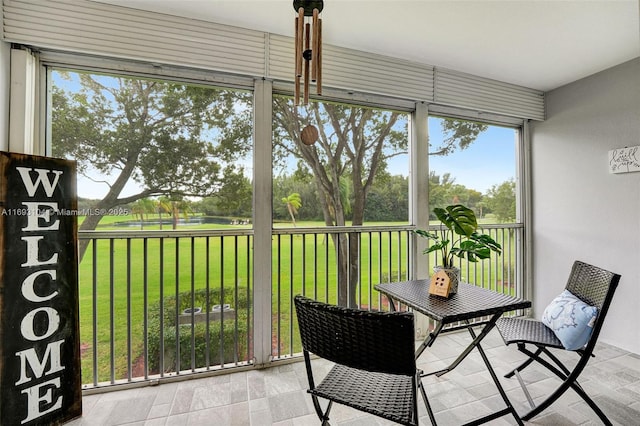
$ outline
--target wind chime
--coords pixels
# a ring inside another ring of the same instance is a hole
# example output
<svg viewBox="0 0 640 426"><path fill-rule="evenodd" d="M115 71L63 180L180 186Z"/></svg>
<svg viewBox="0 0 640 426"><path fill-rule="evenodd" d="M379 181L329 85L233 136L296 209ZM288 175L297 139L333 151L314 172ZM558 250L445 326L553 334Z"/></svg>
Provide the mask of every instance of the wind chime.
<svg viewBox="0 0 640 426"><path fill-rule="evenodd" d="M293 7L297 14L295 21L295 77L294 102L295 106L303 105L307 105L309 100L309 88L310 82L316 83L316 93L321 96L322 92L321 88L322 28L322 20L318 17L323 8L323 0L293 0ZM303 88L303 93L301 97L301 84Z"/></svg>

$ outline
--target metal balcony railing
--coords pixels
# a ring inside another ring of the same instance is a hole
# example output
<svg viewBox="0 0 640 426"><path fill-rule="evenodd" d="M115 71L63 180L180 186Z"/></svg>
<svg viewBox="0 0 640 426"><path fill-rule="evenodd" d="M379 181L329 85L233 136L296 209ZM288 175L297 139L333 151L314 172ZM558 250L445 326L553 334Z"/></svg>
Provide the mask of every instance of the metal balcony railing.
<svg viewBox="0 0 640 426"><path fill-rule="evenodd" d="M88 390L148 381L171 380L195 374L218 372L228 369L254 366L254 342L262 341L261 328L254 326L253 307L254 273L253 231L249 229L232 230L162 231L80 231L80 244L87 244L79 269L81 355L84 388ZM371 227L302 228L273 229L271 254L272 266L271 289L271 360L276 361L298 356L300 349L292 297L301 294L332 303L340 303L375 310L388 310L388 301L372 288L379 282L402 281L415 277L415 264L426 262L429 271L435 264L434 258L414 253L413 226ZM503 253L484 262L459 264L465 281L501 292L522 294L522 242L523 228L520 224L483 226L482 232L490 233L503 247Z"/></svg>
<svg viewBox="0 0 640 426"><path fill-rule="evenodd" d="M217 370L251 363L252 301L252 232L248 230L232 231L167 231L79 232L79 240L89 242L79 267L80 323L82 367L84 388L92 388L143 380L154 380L202 371Z"/></svg>

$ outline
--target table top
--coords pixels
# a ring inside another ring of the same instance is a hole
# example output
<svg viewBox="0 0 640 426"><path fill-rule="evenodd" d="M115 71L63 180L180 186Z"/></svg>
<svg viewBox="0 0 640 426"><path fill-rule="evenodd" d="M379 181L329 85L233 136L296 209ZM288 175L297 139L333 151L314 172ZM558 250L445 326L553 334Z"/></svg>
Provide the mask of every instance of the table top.
<svg viewBox="0 0 640 426"><path fill-rule="evenodd" d="M404 304L425 315L445 324L463 320L467 320L489 315L506 312L518 309L523 309L531 307L530 301L464 283L459 284L457 293L448 298L429 294L430 279L418 280L380 284L374 286L378 291L396 301Z"/></svg>

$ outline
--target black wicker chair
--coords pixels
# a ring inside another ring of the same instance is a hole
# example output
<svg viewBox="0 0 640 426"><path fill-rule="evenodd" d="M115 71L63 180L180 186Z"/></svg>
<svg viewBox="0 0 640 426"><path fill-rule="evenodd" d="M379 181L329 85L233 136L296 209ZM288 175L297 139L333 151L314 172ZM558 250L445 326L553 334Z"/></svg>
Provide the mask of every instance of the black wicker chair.
<svg viewBox="0 0 640 426"><path fill-rule="evenodd" d="M295 304L309 384L309 389L316 412L323 425L329 425L329 416L333 401L404 425L418 425L417 389L421 391L424 402L429 404L420 380L421 371L416 368L414 322L412 313L390 312L372 312L335 306L316 301L302 296L295 296ZM310 353L336 363L320 384L315 385ZM319 402L320 398L329 400L327 407L324 411Z"/></svg>
<svg viewBox="0 0 640 426"><path fill-rule="evenodd" d="M575 261L565 288L588 304L597 307L598 311L591 335L584 348L573 351L579 356L572 370L565 366L549 349L564 349L563 345L550 328L539 321L523 318L500 318L496 325L506 344L517 343L518 350L527 355L528 359L504 377L510 378L515 375L520 383L532 408L529 412L521 416L521 420L529 420L539 414L551 405L571 387L593 410L605 424L611 424L604 413L586 393L577 380L593 353L597 340L615 291L620 279L619 275L583 262ZM557 389L539 403L535 404L519 373L534 361L538 362L559 377L561 382ZM536 348L535 352L528 349L528 344Z"/></svg>

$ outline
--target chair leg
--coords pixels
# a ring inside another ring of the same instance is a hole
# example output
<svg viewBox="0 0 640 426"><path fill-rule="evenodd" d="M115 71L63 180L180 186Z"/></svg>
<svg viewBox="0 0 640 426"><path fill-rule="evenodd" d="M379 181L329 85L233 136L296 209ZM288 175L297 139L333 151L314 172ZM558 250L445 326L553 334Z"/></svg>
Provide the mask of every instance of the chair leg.
<svg viewBox="0 0 640 426"><path fill-rule="evenodd" d="M531 419L539 414L550 406L571 387L592 409L605 425L611 425L611 423L604 413L586 393L577 381L577 378L586 364L586 359L581 359L571 373L550 351L543 347L538 347L535 353L531 352L524 347L519 345L518 349L529 357L527 365L534 361L536 361L553 373L562 381L561 385L548 397L520 418L526 421ZM545 353L556 365L552 364L539 356L541 353ZM528 393L522 381L519 381L524 391Z"/></svg>
<svg viewBox="0 0 640 426"><path fill-rule="evenodd" d="M564 364L546 348L542 347L543 353L544 353L563 371L566 376L568 376L571 374Z"/></svg>
<svg viewBox="0 0 640 426"><path fill-rule="evenodd" d="M437 423L426 394L426 392L420 378L418 378L419 382L418 386L421 392L427 411L432 426L437 426ZM418 419L416 417L416 424Z"/></svg>
<svg viewBox="0 0 640 426"><path fill-rule="evenodd" d="M573 382L571 386L573 390L581 396L582 398L596 414L601 420L604 424L609 426L613 424L610 421L601 409L597 405L585 392L582 388L577 382Z"/></svg>
<svg viewBox="0 0 640 426"><path fill-rule="evenodd" d="M321 421L323 426L329 426L329 414L332 407L333 401L329 401L327 409L323 411L318 398L315 394L311 393L312 401L316 412L318 416ZM312 368L310 356L309 351L303 350L305 365L309 387L309 391L312 392L315 388L315 383Z"/></svg>
<svg viewBox="0 0 640 426"><path fill-rule="evenodd" d="M524 362L504 376L505 378L509 378L513 377L515 373L523 370L533 362L534 360L531 356L524 361ZM518 349L522 352L525 347L524 344L520 343L518 345ZM536 352L536 356L540 355L541 351L542 353L542 348L538 348Z"/></svg>
<svg viewBox="0 0 640 426"><path fill-rule="evenodd" d="M567 379L547 398L521 417L524 421L529 420L539 414L551 405L570 387L581 397L600 419L607 426L613 425L604 413L590 397L589 397L578 383L571 379Z"/></svg>
<svg viewBox="0 0 640 426"><path fill-rule="evenodd" d="M332 407L333 401L329 401L326 411L323 411L317 396L312 394L312 400L316 413L321 421L322 426L329 426L329 414Z"/></svg>

